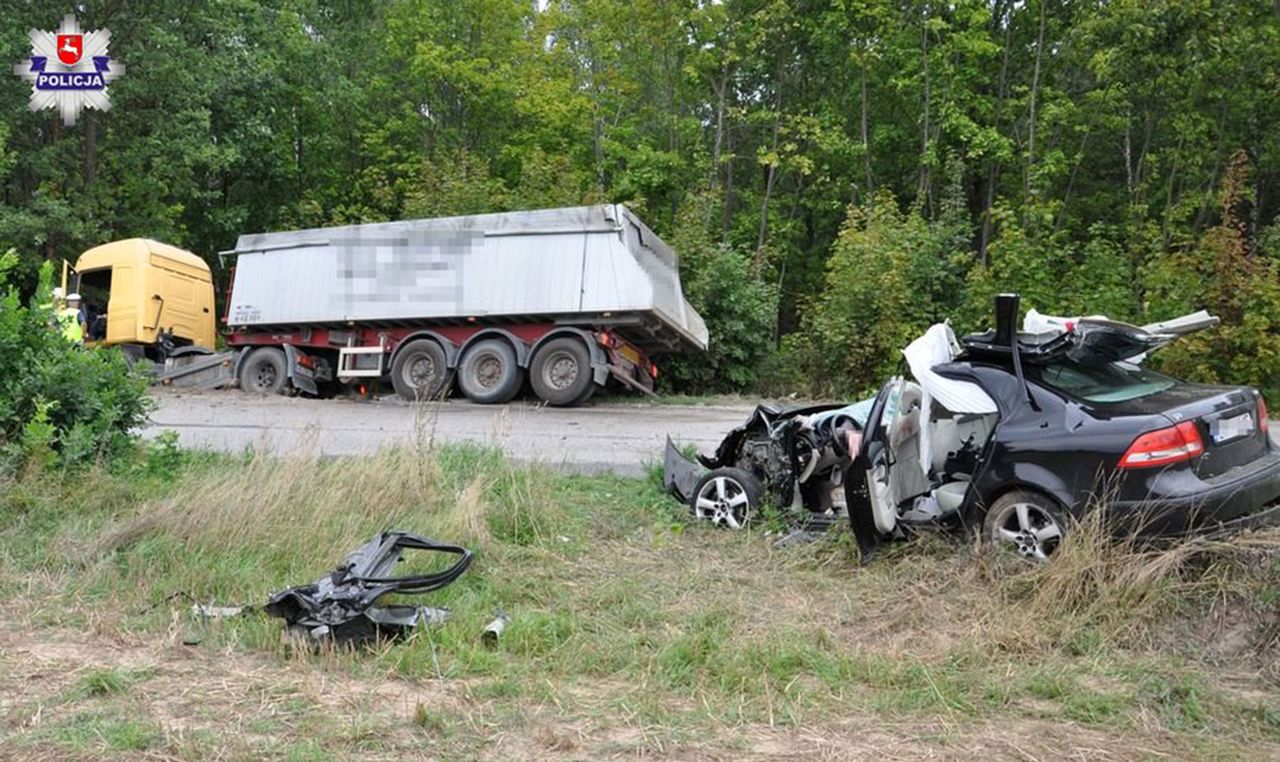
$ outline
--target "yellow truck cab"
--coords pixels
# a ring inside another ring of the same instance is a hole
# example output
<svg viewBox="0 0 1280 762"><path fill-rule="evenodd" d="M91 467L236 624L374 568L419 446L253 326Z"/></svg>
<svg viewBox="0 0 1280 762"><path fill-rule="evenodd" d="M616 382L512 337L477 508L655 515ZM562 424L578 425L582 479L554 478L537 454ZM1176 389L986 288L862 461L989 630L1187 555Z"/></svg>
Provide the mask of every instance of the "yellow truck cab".
<svg viewBox="0 0 1280 762"><path fill-rule="evenodd" d="M70 284L64 283L65 293L79 292L91 327L85 344L93 345L135 347L153 356L163 335L176 347L191 346L213 349L215 344L215 300L210 269L204 260L190 252L149 239L134 238L100 245L83 253L76 262L74 278Z"/></svg>

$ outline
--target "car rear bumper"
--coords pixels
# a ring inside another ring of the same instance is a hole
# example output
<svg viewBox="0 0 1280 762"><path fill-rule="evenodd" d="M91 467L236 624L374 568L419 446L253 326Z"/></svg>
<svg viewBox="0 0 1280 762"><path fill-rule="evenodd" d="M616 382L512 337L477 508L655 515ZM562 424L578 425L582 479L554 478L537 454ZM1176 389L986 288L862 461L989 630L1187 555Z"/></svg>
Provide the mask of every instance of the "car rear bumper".
<svg viewBox="0 0 1280 762"><path fill-rule="evenodd" d="M1188 471L1159 473L1148 481L1148 496L1141 500L1117 501L1111 504L1111 515L1125 528L1135 529L1144 534L1180 534L1192 532L1238 529L1280 523L1280 449L1272 447L1266 456L1253 463L1209 480L1200 480Z"/></svg>

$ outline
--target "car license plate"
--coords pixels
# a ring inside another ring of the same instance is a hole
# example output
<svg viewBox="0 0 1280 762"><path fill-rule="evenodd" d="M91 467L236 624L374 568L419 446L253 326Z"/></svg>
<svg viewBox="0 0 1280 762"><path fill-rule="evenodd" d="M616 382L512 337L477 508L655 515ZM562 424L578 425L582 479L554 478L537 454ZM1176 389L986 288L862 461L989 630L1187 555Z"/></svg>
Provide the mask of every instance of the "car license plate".
<svg viewBox="0 0 1280 762"><path fill-rule="evenodd" d="M1252 434L1254 429L1252 413L1246 413L1235 417L1218 420L1212 427L1212 435L1215 443L1220 443Z"/></svg>

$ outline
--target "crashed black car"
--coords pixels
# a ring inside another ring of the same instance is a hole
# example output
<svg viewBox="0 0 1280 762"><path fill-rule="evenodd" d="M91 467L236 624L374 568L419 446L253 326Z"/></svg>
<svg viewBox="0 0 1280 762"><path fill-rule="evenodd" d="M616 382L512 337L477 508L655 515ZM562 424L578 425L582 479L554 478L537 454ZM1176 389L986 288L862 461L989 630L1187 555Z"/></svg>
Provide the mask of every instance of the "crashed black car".
<svg viewBox="0 0 1280 762"><path fill-rule="evenodd" d="M789 508L805 519L805 526L823 525L846 510L842 481L870 409L871 400L851 405L830 404L784 409L766 404L759 405L745 423L728 433L712 457L698 455L695 462L686 458L668 438L664 463L664 484L667 490L689 505L697 518L736 530L745 527L762 502Z"/></svg>
<svg viewBox="0 0 1280 762"><path fill-rule="evenodd" d="M1259 392L1248 387L1195 385L1141 367L1143 358L1183 334L1216 325L1217 319L1203 312L1142 328L1100 318L1062 319L1028 313L1023 332L1014 331L1019 299L1013 294L997 297L995 330L957 340L945 324L937 324L903 351L913 378L892 378L872 401L857 447L850 448L841 479L848 515L860 546L866 551L917 523L980 526L983 540L1038 561L1053 553L1071 520L1100 505L1115 528L1151 534L1176 534L1280 523L1280 449L1269 438L1266 406Z"/></svg>

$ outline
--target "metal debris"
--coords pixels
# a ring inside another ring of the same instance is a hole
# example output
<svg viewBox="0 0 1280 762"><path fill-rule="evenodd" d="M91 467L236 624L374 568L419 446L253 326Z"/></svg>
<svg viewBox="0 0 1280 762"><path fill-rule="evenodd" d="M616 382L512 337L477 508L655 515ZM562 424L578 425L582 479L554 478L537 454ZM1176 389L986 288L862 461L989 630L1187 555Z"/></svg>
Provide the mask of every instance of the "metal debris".
<svg viewBox="0 0 1280 762"><path fill-rule="evenodd" d="M473 556L471 550L402 531L387 531L352 552L339 567L312 584L289 588L273 595L263 609L267 614L285 619L288 634L313 642L331 641L340 644L354 644L370 640L402 637L418 626L442 622L447 616L447 610L409 605L375 606L378 599L391 593L420 594L440 589L454 582L469 567ZM405 550L421 550L457 555L459 560L443 571L395 577L389 575L401 559Z"/></svg>
<svg viewBox="0 0 1280 762"><path fill-rule="evenodd" d="M486 625L481 637L483 643L490 646L495 645L500 638L511 619L504 611L498 610L495 617L490 623Z"/></svg>

